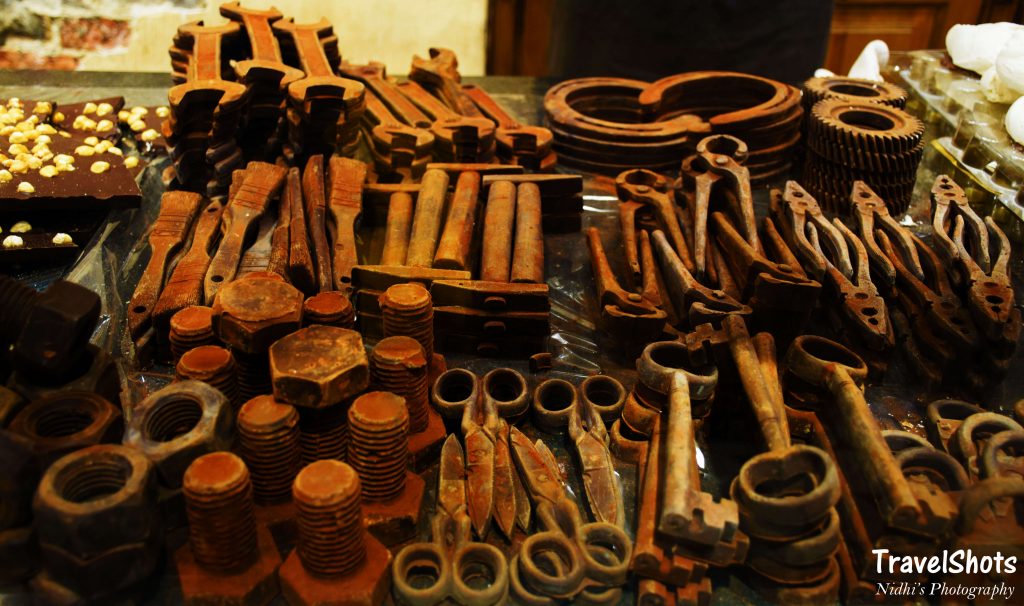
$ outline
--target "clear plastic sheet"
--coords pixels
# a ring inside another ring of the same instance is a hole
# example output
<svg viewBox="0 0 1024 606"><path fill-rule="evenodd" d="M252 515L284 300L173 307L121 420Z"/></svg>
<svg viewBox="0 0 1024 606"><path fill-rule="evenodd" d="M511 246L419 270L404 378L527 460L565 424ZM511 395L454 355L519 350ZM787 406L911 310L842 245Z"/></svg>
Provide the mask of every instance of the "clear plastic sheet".
<svg viewBox="0 0 1024 606"><path fill-rule="evenodd" d="M524 373L532 387L545 378L563 378L577 384L583 377L601 372L616 377L629 389L636 380L633 364L601 328L588 251L582 232L546 235L545 242L546 273L550 290L552 334L548 345L555 365L550 372L531 376L525 360L507 360L454 355L448 357L449 367L465 367L482 376L489 369L507 365ZM132 402L169 381L171 369L164 366L141 368L134 361L131 345L124 332L125 306L148 259L145 231L157 213L164 161L147 168L141 179L145 201L139 210L111 212L107 226L97 233L79 260L65 273L67 278L100 292L104 303L102 321L93 341L121 355L126 381L125 406L129 415ZM147 75L134 79L112 74L73 74L68 88L60 78L47 73L39 78L56 83L15 86L0 77L1 95L70 102L118 94L125 94L129 106L139 104L153 105L165 102L167 76ZM884 428L900 428L923 434L921 393L898 352L884 380L867 388L867 399ZM600 177L585 180L583 228L598 227L614 270L624 284L625 269L613 181ZM543 123L541 100L549 82L522 78L487 78L477 80L524 122ZM721 494L747 447L710 436L706 427L697 438L705 463L702 476L706 487ZM923 235L928 234L928 190L936 173L947 171L942 156L929 147L920 171L916 201L902 222ZM555 439L535 431L527 420L523 425L530 437L541 437L552 448L574 495L583 496L577 465L566 438ZM987 407L1008 406L1024 395L1024 354L1019 349L1006 380L985 403ZM723 571L716 572L714 603L758 602L757 598ZM617 468L623 484L627 512L627 527L632 534L636 478L636 466L620 463ZM418 540L429 539L429 519L436 486L436 468L424 474L428 489ZM40 288L61 275L61 268L49 268L21 275ZM369 213L361 247L373 251L382 227ZM162 598L172 599L178 594L171 567L165 568L169 574L160 579ZM1018 306L1024 299L1021 284L1022 254L1016 253L1012 265L1017 284ZM767 189L755 190L759 218L766 213ZM511 554L517 545L510 546L492 532L491 541ZM828 335L828 331L812 324L808 331ZM622 603L632 603L632 596L627 593ZM140 88L139 82L153 85Z"/></svg>

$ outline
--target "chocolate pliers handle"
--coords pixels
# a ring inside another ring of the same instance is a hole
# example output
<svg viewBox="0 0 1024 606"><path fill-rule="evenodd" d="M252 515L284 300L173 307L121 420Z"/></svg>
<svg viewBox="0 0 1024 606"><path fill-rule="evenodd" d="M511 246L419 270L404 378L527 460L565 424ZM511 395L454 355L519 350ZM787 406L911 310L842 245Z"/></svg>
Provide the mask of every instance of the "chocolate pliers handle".
<svg viewBox="0 0 1024 606"><path fill-rule="evenodd" d="M871 280L870 265L866 249L860 239L838 219L834 219L834 228L841 234L845 241L845 246L854 251L852 257L856 259L855 272L850 279L830 262L827 271L827 276L836 289L843 304L841 312L852 324L857 334L869 348L880 351L891 347L894 343L893 328L889 320L886 302Z"/></svg>
<svg viewBox="0 0 1024 606"><path fill-rule="evenodd" d="M935 253L916 236L911 236L913 242L928 266L931 285L920 279L911 271L886 234L880 230L875 232L882 249L888 257L893 266L897 276L900 293L908 298L925 313L929 324L941 335L960 351L971 351L978 346L978 335L972 321L962 308L959 299L953 291Z"/></svg>
<svg viewBox="0 0 1024 606"><path fill-rule="evenodd" d="M602 305L615 305L625 312L646 315L658 311L650 302L645 300L640 294L628 292L619 285L612 271L602 244L599 231L592 227L587 230L587 239L599 298Z"/></svg>
<svg viewBox="0 0 1024 606"><path fill-rule="evenodd" d="M902 227L890 214L884 201L863 181L854 181L850 198L857 222L857 232L862 239L871 262L877 265L875 276L884 283L884 290L889 291L896 285L897 273L889 256L882 250L876 238L876 230L880 230L888 236L891 242L900 252L905 262L905 267L920 280L924 280L924 274L916 248L910 236L910 232Z"/></svg>
<svg viewBox="0 0 1024 606"><path fill-rule="evenodd" d="M620 173L616 178L616 192L620 200L624 203L634 202L649 205L654 209L660 224L669 237L677 253L688 270L693 272L695 268L691 253L674 210L674 204L668 190L668 182L662 175L645 169L634 169ZM631 242L626 233L627 258L631 261L637 258L635 235ZM626 219L624 218L623 223L625 228ZM634 213L636 208L630 207Z"/></svg>
<svg viewBox="0 0 1024 606"><path fill-rule="evenodd" d="M844 244L844 236L825 216L816 200L794 180L786 183L778 208L773 209L777 217L783 220L781 223L785 228L787 239L806 271L819 280L823 277L830 264L847 277L853 277L854 271L848 250ZM816 231L819 245L823 239L831 255L829 259L823 252L808 239L808 232L811 228Z"/></svg>
<svg viewBox="0 0 1024 606"><path fill-rule="evenodd" d="M689 318L692 326L697 316L707 323L709 316L723 317L734 314L748 315L752 312L749 307L737 301L721 290L712 290L697 281L686 268L670 246L663 232L655 231L651 237L652 243L662 274L665 278L665 285L672 306L678 318Z"/></svg>
<svg viewBox="0 0 1024 606"><path fill-rule="evenodd" d="M983 273L987 273L991 265L989 236L983 220L970 206L965 193L952 179L945 175L938 175L931 190L933 232L938 246L938 252L945 262L951 266L955 266L957 261L964 263L972 263L978 266ZM964 221L973 245L973 255L962 255L960 246L950 235L957 217ZM962 280L968 276L959 276Z"/></svg>
<svg viewBox="0 0 1024 606"><path fill-rule="evenodd" d="M801 283L809 281L802 270L783 263L777 263L768 259L762 254L739 233L722 212L714 212L711 216L711 222L724 255L727 259L735 277L744 281L743 288L748 289L753 283L757 275L764 274L778 280Z"/></svg>
<svg viewBox="0 0 1024 606"><path fill-rule="evenodd" d="M967 302L973 318L988 338L999 341L1002 337L1007 324L1019 321L1013 312L1015 308L1015 294L1011 284L1008 266L1010 255L1010 244L1006 235L996 224L991 217L985 217L985 224L999 243L999 252L990 272L986 273L975 263L965 263L965 267L968 271L967 280L969 285ZM954 240L963 259L970 259L963 241L964 221L962 217L957 217L954 229Z"/></svg>

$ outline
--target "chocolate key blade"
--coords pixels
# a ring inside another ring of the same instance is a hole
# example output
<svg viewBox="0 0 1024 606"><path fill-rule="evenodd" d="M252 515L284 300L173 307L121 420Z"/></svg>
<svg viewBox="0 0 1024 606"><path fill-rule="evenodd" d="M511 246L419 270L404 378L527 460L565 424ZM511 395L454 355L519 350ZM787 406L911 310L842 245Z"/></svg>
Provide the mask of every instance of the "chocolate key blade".
<svg viewBox="0 0 1024 606"><path fill-rule="evenodd" d="M466 484L466 471L463 450L456 436L453 434L448 436L442 447L440 459L438 496L437 497L439 509L444 511L453 518L458 510L463 510L467 507Z"/></svg>
<svg viewBox="0 0 1024 606"><path fill-rule="evenodd" d="M512 460L509 439L509 430L506 422L501 421L498 428L494 450L494 495L493 518L504 535L511 539L514 526L516 522L517 508L515 485L513 477L515 473Z"/></svg>

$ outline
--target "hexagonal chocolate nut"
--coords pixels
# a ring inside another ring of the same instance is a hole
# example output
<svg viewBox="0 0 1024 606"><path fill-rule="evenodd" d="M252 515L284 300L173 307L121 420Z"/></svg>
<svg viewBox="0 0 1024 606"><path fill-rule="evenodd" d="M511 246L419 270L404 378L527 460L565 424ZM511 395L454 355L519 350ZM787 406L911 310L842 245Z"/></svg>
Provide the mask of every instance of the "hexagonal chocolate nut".
<svg viewBox="0 0 1024 606"><path fill-rule="evenodd" d="M32 498L41 473L32 449L33 445L30 439L7 430L0 430L0 459L3 463L0 469L0 530L19 527L30 523L32 515Z"/></svg>
<svg viewBox="0 0 1024 606"><path fill-rule="evenodd" d="M311 408L321 408L334 405L365 390L369 384L368 360L361 336L357 331L322 325L313 325L295 332L275 342L270 348L270 363L274 397L296 406Z"/></svg>
<svg viewBox="0 0 1024 606"><path fill-rule="evenodd" d="M162 532L156 528L144 542L120 545L88 558L80 557L61 548L43 543L39 545L42 565L51 578L83 597L91 600L108 595L132 586L148 577L154 570L162 552Z"/></svg>
<svg viewBox="0 0 1024 606"><path fill-rule="evenodd" d="M364 536L366 553L363 563L356 569L340 577L331 578L314 576L304 568L296 549L291 552L279 570L279 576L282 594L290 604L305 606L375 606L383 603L391 587L391 554L383 544L367 532Z"/></svg>
<svg viewBox="0 0 1024 606"><path fill-rule="evenodd" d="M219 290L212 306L213 312L212 322L215 335L233 348L249 353L264 352L274 342L300 328L304 298L303 293L291 285L281 281L262 279L244 279L231 282Z"/></svg>
<svg viewBox="0 0 1024 606"><path fill-rule="evenodd" d="M180 487L183 475L193 460L204 454L229 448L233 441L235 416L229 401L222 392L201 381L182 381L171 384L152 394L136 406L132 419L125 431L124 444L138 449L156 465L162 483L169 488Z"/></svg>
<svg viewBox="0 0 1024 606"><path fill-rule="evenodd" d="M159 522L156 499L157 487L153 465L148 458L136 449L118 445L95 445L66 455L49 467L40 481L33 503L35 522L40 542L61 548L79 558L88 559L118 546L145 541L155 530Z"/></svg>
<svg viewBox="0 0 1024 606"><path fill-rule="evenodd" d="M22 410L11 422L9 429L32 440L34 453L39 459L40 468L44 469L55 460L68 453L90 445L120 441L123 430L121 410L99 395L91 392L76 390L68 390L48 394L34 401Z"/></svg>
<svg viewBox="0 0 1024 606"><path fill-rule="evenodd" d="M196 562L190 544L185 544L174 553L181 590L185 603L195 605L204 604L224 606L253 606L267 604L279 593L277 570L281 563L281 558L270 532L266 527L257 526L259 558L251 565L241 571L225 572L207 570Z"/></svg>

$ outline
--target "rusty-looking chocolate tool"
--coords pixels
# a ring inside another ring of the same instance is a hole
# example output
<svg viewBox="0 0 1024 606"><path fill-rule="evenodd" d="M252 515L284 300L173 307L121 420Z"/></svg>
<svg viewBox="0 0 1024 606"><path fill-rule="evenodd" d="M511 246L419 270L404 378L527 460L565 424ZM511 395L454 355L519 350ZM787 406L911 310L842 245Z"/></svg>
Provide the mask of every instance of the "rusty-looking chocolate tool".
<svg viewBox="0 0 1024 606"><path fill-rule="evenodd" d="M887 235L900 252L906 266L912 274L920 280L925 278L916 249L908 231L903 228L890 214L885 202L863 181L855 181L850 194L850 200L858 234L864 242L870 261L875 267L874 275L881 281L880 287L885 294L890 294L895 287L897 275L889 256L881 249L876 238L876 232L881 231Z"/></svg>
<svg viewBox="0 0 1024 606"><path fill-rule="evenodd" d="M693 184L693 197L690 209L693 227L693 255L694 273L702 278L706 270L708 221L713 199L722 198L733 208L727 209L745 240L756 250L762 250L757 233L750 182L750 174L745 165L748 155L747 145L739 139L726 135L714 135L704 138L697 144L696 153L683 161L682 171Z"/></svg>
<svg viewBox="0 0 1024 606"><path fill-rule="evenodd" d="M315 277L320 292L333 291L333 279L330 252L326 231L326 205L324 158L322 155L312 155L308 160L302 175L302 188L308 232L313 260L315 264Z"/></svg>
<svg viewBox="0 0 1024 606"><path fill-rule="evenodd" d="M362 188L366 180L367 170L366 164L360 161L336 156L331 156L328 175L329 191L327 209L330 215L333 239L331 260L334 290L346 292L350 289L352 267L358 264L356 240L356 224L362 212Z"/></svg>
<svg viewBox="0 0 1024 606"><path fill-rule="evenodd" d="M644 121L638 98L649 85L645 82L619 78L593 77L565 81L554 86L545 93L544 106L547 123L554 136L554 148L562 162L588 170L613 175L632 168L646 168L657 171L677 167L680 157L693 147L696 136L709 133L709 127L697 114L684 112L648 121Z"/></svg>
<svg viewBox="0 0 1024 606"><path fill-rule="evenodd" d="M434 120L430 128L435 136L435 155L441 158L461 162L486 162L493 158L495 146L495 123L488 118L465 116L457 113L415 82L404 82L398 85L399 90L424 112Z"/></svg>
<svg viewBox="0 0 1024 606"><path fill-rule="evenodd" d="M173 114L181 116L186 120L190 117L189 110L195 106L201 107L210 105L219 106L220 111L229 111L244 102L247 96L247 87L241 84L223 80L221 76L222 62L221 53L225 38L237 37L241 30L239 23L229 22L216 26L205 26L201 20L178 26L177 37L191 46L188 67L187 82L171 88L168 93L169 103Z"/></svg>
<svg viewBox="0 0 1024 606"><path fill-rule="evenodd" d="M498 181L491 186L488 193L488 200L485 209L481 251L480 280L502 282L509 282L513 257L514 229L518 191L515 185L508 181Z"/></svg>
<svg viewBox="0 0 1024 606"><path fill-rule="evenodd" d="M612 271L600 239L600 232L595 228L589 228L586 233L602 319L613 334L633 341L646 343L656 338L663 331L667 317L665 312L644 299L642 295L625 291L618 283Z"/></svg>
<svg viewBox="0 0 1024 606"><path fill-rule="evenodd" d="M427 170L443 170L449 174L449 180L454 176L457 180L433 260L433 267L444 269L470 270L472 265L470 255L476 230L481 182L483 175L504 174L510 171L508 166L470 163L432 163L427 165Z"/></svg>
<svg viewBox="0 0 1024 606"><path fill-rule="evenodd" d="M297 24L290 18L277 21L272 25L276 33L290 37L293 45L297 52L306 77L291 83L288 88L290 106L288 111L289 139L293 145L301 146L305 152L319 153L337 149L342 152L351 151L350 133L354 133L364 108L364 87L359 81L338 77L325 52L320 36L332 30L330 23L324 19L312 24Z"/></svg>
<svg viewBox="0 0 1024 606"><path fill-rule="evenodd" d="M709 332L704 326L684 338L693 360L698 363L712 362L712 349L725 348L736 369L746 398L752 409L767 451L751 458L743 464L733 486L732 495L739 507L742 525L750 528L752 534L794 536L809 528L819 526L840 498L840 485L834 462L823 450L811 445L792 445L779 377L774 369L774 344L769 333L760 333L758 346L750 336L743 318L730 315L722 320L722 329ZM793 484L794 478L803 475L811 479L803 490ZM772 492L782 486L787 488Z"/></svg>
<svg viewBox="0 0 1024 606"><path fill-rule="evenodd" d="M440 235L449 180L448 174L443 170L427 170L423 176L420 189L416 200L405 265L428 268L432 266L438 239Z"/></svg>
<svg viewBox="0 0 1024 606"><path fill-rule="evenodd" d="M609 437L603 421L592 401L580 397L573 385L560 379L549 379L536 387L533 402L533 413L536 425L546 431L557 434L567 430L579 463L589 510L596 521L609 523L621 528L625 522L625 512L622 491L609 450Z"/></svg>
<svg viewBox="0 0 1024 606"><path fill-rule="evenodd" d="M167 269L172 257L187 241L193 221L199 213L203 198L198 194L181 191L163 193L161 200L160 212L153 224L148 238L151 254L149 261L137 285L128 307L128 329L132 339L137 340L150 326L151 315L157 302L167 274Z"/></svg>
<svg viewBox="0 0 1024 606"><path fill-rule="evenodd" d="M665 117L698 114L702 119L698 133L731 135L745 142L750 150L746 165L750 172L752 181L759 182L786 171L791 164L792 154L799 142L803 113L800 90L787 84L754 75L721 71L695 71L665 77L644 87L637 100L642 114L648 119L661 119Z"/></svg>
<svg viewBox="0 0 1024 606"><path fill-rule="evenodd" d="M954 282L967 288L967 304L976 323L990 340L1002 340L1007 323L1020 323L1019 314L1014 314L1014 294L1008 269L1010 250L1009 239L989 216L983 221L971 208L962 189L946 175L939 175L932 188L932 224L938 252L951 272ZM999 243L999 252L994 262L990 260L989 243L989 229ZM970 252L964 237L965 229L970 237ZM952 239L949 233L952 226Z"/></svg>
<svg viewBox="0 0 1024 606"><path fill-rule="evenodd" d="M656 230L651 237L652 247L657 259L669 301L674 310L677 318L688 320L692 327L706 322L719 323L723 317L734 314L750 315L752 311L749 307L732 298L722 290L711 290L695 279L672 248L663 232Z"/></svg>
<svg viewBox="0 0 1024 606"><path fill-rule="evenodd" d="M394 192L389 195L388 210L383 247L379 263L385 266L393 266L404 265L407 255L411 225L414 213L414 202L411 194L404 192Z"/></svg>
<svg viewBox="0 0 1024 606"><path fill-rule="evenodd" d="M637 362L637 370L643 383L668 397L667 422L664 447L665 453L663 485L660 497L661 507L657 522L658 531L668 536L705 545L732 541L738 526L738 514L736 503L728 500L717 501L709 494L701 490L697 464L691 403L691 397L704 400L715 388L719 375L714 366L690 369L685 345L677 342L655 342L646 347Z"/></svg>
<svg viewBox="0 0 1024 606"><path fill-rule="evenodd" d="M435 140L434 135L428 130L409 126L403 123L390 111L385 103L371 90L367 90L365 94L366 100L366 110L364 114L364 121L369 128L368 135L371 142L370 148L378 174L385 175L391 173L401 175L403 180L409 180L421 176L427 163L432 159L431 153Z"/></svg>
<svg viewBox="0 0 1024 606"><path fill-rule="evenodd" d="M404 124L417 129L429 129L434 121L424 113L401 92L397 84L387 78L384 64L376 62L371 62L363 67L346 63L342 63L340 70L344 75L362 82Z"/></svg>
<svg viewBox="0 0 1024 606"><path fill-rule="evenodd" d="M947 399L941 399L929 403L926 410L925 427L930 441L936 448L949 452L949 441L964 420L973 415L984 411L982 407L961 400Z"/></svg>
<svg viewBox="0 0 1024 606"><path fill-rule="evenodd" d="M281 276L287 281L292 282L288 269L288 263L290 250L290 230L292 219L293 196L297 193L300 197L299 205L301 206L301 188L300 173L297 167L288 168L285 184L278 201L276 220L272 231L270 249L266 270Z"/></svg>
<svg viewBox="0 0 1024 606"><path fill-rule="evenodd" d="M246 169L246 174L237 194L229 200L222 215L223 237L208 267L204 280L205 303L211 304L220 287L234 278L241 258L242 248L251 228L266 211L269 202L278 192L284 183L287 172L286 168L263 162L252 162Z"/></svg>
<svg viewBox="0 0 1024 606"><path fill-rule="evenodd" d="M213 246L220 234L220 223L224 208L221 202L216 201L208 204L199 215L193 228L190 247L181 257L167 281L153 310L153 323L157 330L161 332L169 327L171 317L180 310L193 305L201 305L203 301L203 280L210 262Z"/></svg>
<svg viewBox="0 0 1024 606"><path fill-rule="evenodd" d="M537 603L545 597L557 600L584 600L588 603L613 604L621 598L621 586L626 582L633 543L621 527L605 522L585 523L574 501L570 499L552 453L541 440L534 444L514 426L511 430L512 448L528 492L535 504L538 523L543 530L527 537L510 563L510 577L513 593L525 603Z"/></svg>
<svg viewBox="0 0 1024 606"><path fill-rule="evenodd" d="M997 437L1005 433L1013 433L1024 431L1020 424L1010 418L994 412L982 412L969 416L960 423L948 442L949 453L958 459L973 481L983 477L983 455L990 450ZM1009 462L1013 457L1000 457L1003 462ZM998 462L994 458L990 463L994 464ZM990 455L998 454L994 452Z"/></svg>
<svg viewBox="0 0 1024 606"><path fill-rule="evenodd" d="M619 211L626 257L632 273L634 283L638 282L641 275L635 227L635 214L641 205L649 205L654 208L659 224L667 234L677 254L689 272L693 272L695 267L692 255L674 211L674 204L668 191L669 184L663 176L649 170L638 169L622 172L616 179L616 193L620 200Z"/></svg>
<svg viewBox="0 0 1024 606"><path fill-rule="evenodd" d="M429 59L414 55L408 76L410 80L435 93L450 109L465 116L474 117L481 117L482 115L472 100L463 94L461 86L461 75L458 70L458 63L456 55L451 49L434 47L429 49Z"/></svg>
<svg viewBox="0 0 1024 606"><path fill-rule="evenodd" d="M321 291L315 272L313 253L309 244L306 211L303 198L302 183L299 167L292 167L288 172L281 199L282 214L288 216L287 233L288 248L285 256L286 272L290 282L305 294L314 295ZM282 210L288 208L287 214ZM279 222L284 220L279 216Z"/></svg>
<svg viewBox="0 0 1024 606"><path fill-rule="evenodd" d="M530 404L530 391L526 380L520 372L510 368L496 368L485 374L482 381L470 370L454 368L444 372L436 379L431 389L431 399L441 416L448 420L459 420L464 417L465 409L478 399L486 399L491 400L498 416L503 419L516 419L526 411Z"/></svg>
<svg viewBox="0 0 1024 606"><path fill-rule="evenodd" d="M545 283L544 272L544 244L542 218L542 201L539 186L534 183L522 183L517 186L516 201L515 236L510 277L512 283L528 283L541 284Z"/></svg>
<svg viewBox="0 0 1024 606"><path fill-rule="evenodd" d="M275 234L277 222L273 212L265 212L259 221L256 231L256 237L250 246L246 248L240 259L234 279L240 279L251 274L273 275L285 280L283 275L270 271L270 263L275 252L273 248L273 238Z"/></svg>
<svg viewBox="0 0 1024 606"><path fill-rule="evenodd" d="M467 481L464 451L454 435L449 435L442 448L441 454L435 514L431 521L432 543L418 542L405 546L396 554L393 564L392 590L397 602L412 606L432 606L449 600L461 606L495 606L508 600L508 563L503 553L493 545L472 541L470 522L467 504ZM482 588L479 582L484 577L490 582Z"/></svg>
<svg viewBox="0 0 1024 606"><path fill-rule="evenodd" d="M499 155L505 160L512 161L532 169L544 171L553 169L557 161L557 155L552 151L553 135L549 129L537 126L523 125L509 114L501 105L480 86L463 84L461 88L463 95L469 98L484 115L494 121L497 125L496 134Z"/></svg>
<svg viewBox="0 0 1024 606"><path fill-rule="evenodd" d="M818 279L826 280L835 298L840 304L840 317L849 330L854 341L874 351L884 351L894 346L894 334L885 301L871 280L869 258L863 242L838 219L829 222L812 196L794 181L789 180L774 212L787 240L791 242L804 268Z"/></svg>
<svg viewBox="0 0 1024 606"><path fill-rule="evenodd" d="M465 403L461 424L466 449L471 455L467 463L468 497L468 512L474 531L482 539L486 538L491 518L496 506L508 507L508 503L496 503L494 497L496 478L496 458L495 453L499 423L499 417L493 399L480 398ZM514 503L512 511L514 521Z"/></svg>
<svg viewBox="0 0 1024 606"><path fill-rule="evenodd" d="M957 505L950 495L920 488L908 481L886 443L858 384L866 377L867 366L856 354L836 342L817 336L800 336L790 345L785 361L790 376L811 387L825 391L827 400L820 401L817 406L827 406L816 411L839 445L847 449L857 462L857 469L844 467L848 477L855 472L872 495L883 523L890 528L928 537L943 537L951 530L957 515Z"/></svg>

